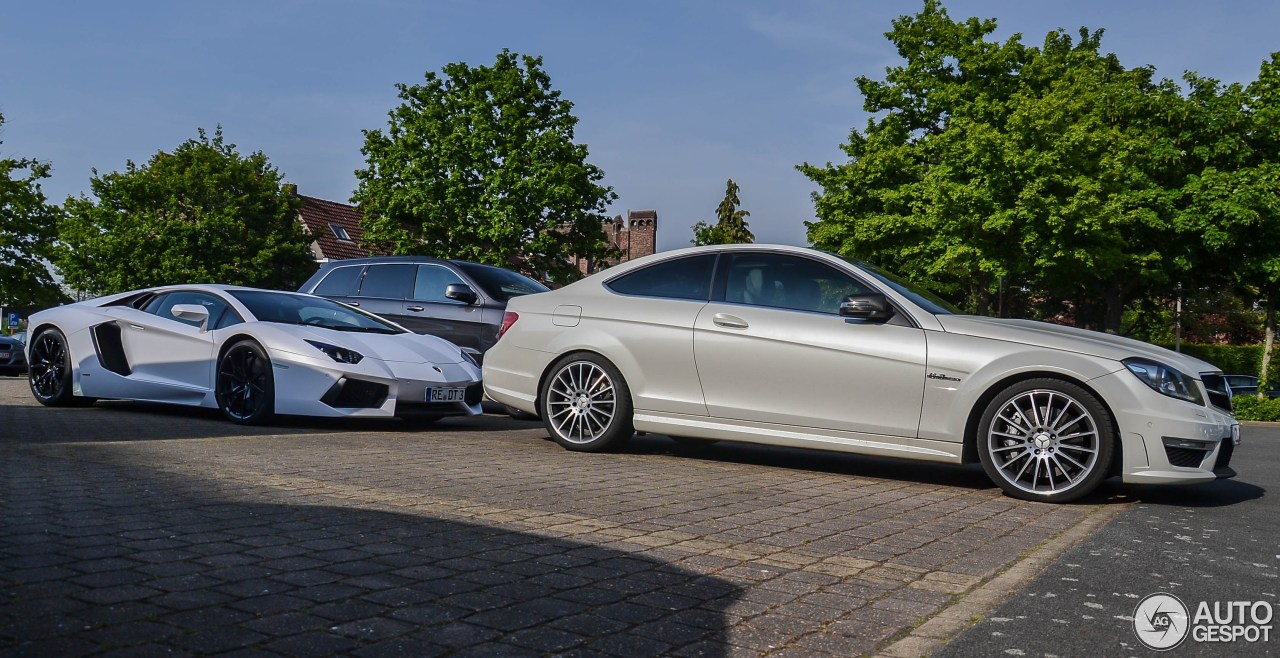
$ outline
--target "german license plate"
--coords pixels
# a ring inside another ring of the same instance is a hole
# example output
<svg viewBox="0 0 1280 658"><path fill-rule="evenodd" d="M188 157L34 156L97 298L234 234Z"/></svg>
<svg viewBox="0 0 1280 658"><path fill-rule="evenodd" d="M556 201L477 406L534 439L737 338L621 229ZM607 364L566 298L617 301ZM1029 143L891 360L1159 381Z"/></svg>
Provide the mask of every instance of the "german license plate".
<svg viewBox="0 0 1280 658"><path fill-rule="evenodd" d="M429 388L427 391L427 401L432 402L464 402L466 389L461 387L450 387L448 388Z"/></svg>
<svg viewBox="0 0 1280 658"><path fill-rule="evenodd" d="M6 359L10 356L8 351L0 351L0 359Z"/></svg>

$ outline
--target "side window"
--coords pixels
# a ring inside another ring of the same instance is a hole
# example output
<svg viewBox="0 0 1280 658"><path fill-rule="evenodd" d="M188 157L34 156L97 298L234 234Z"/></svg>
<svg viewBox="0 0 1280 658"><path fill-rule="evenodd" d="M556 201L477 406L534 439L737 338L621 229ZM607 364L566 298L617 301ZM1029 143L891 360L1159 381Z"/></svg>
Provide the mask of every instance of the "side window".
<svg viewBox="0 0 1280 658"><path fill-rule="evenodd" d="M363 270L363 266L341 266L333 268L315 288L313 294L324 296L350 296L355 294L360 274Z"/></svg>
<svg viewBox="0 0 1280 658"><path fill-rule="evenodd" d="M754 253L741 253L732 255L727 275L726 302L804 311L838 314L841 301L848 295L864 294L873 291L854 278L826 264L807 258L782 254Z"/></svg>
<svg viewBox="0 0 1280 658"><path fill-rule="evenodd" d="M226 320L226 316L232 316L238 319L238 315L222 300L215 296L205 293L190 291L176 291L159 295L151 299L144 311L162 318L191 326L198 327L200 323L175 317L172 313L172 309L175 305L184 304L192 304L204 306L209 312L209 328L220 328L230 324L223 324Z"/></svg>
<svg viewBox="0 0 1280 658"><path fill-rule="evenodd" d="M384 264L382 265L372 265L367 268L360 287L359 295L363 297L377 297L397 299L404 299L411 293L416 273L416 265L410 264Z"/></svg>
<svg viewBox="0 0 1280 658"><path fill-rule="evenodd" d="M445 297L445 288L451 284L466 284L459 276L451 270L441 265L425 264L417 266L417 272L412 299L421 301L440 302L455 302Z"/></svg>
<svg viewBox="0 0 1280 658"><path fill-rule="evenodd" d="M628 295L694 300L708 300L710 295L711 279L716 257L714 253L662 262L628 273L610 281L605 285L616 292Z"/></svg>

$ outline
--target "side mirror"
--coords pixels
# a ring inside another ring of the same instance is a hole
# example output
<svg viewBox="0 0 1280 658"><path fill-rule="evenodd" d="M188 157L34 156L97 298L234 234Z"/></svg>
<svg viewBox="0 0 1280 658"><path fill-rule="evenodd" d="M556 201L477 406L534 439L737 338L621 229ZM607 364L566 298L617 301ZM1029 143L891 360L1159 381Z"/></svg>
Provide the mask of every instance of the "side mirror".
<svg viewBox="0 0 1280 658"><path fill-rule="evenodd" d="M874 321L886 321L892 318L895 312L885 296L879 293L846 296L838 311L841 316Z"/></svg>
<svg viewBox="0 0 1280 658"><path fill-rule="evenodd" d="M444 295L446 298L462 302L469 305L477 302L479 298L476 292L469 286L465 284L450 284L446 286Z"/></svg>
<svg viewBox="0 0 1280 658"><path fill-rule="evenodd" d="M176 319L197 324L202 332L207 330L209 318L209 311L205 306L198 304L176 304L171 308L170 312Z"/></svg>

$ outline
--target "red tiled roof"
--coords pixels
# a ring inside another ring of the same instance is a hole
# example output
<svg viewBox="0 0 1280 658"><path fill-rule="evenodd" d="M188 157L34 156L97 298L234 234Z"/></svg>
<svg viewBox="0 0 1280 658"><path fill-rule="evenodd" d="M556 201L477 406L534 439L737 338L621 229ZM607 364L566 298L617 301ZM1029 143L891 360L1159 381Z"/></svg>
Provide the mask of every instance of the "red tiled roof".
<svg viewBox="0 0 1280 658"><path fill-rule="evenodd" d="M361 214L355 207L345 204L302 195L297 195L304 202L299 212L302 220L319 246L320 252L319 257L329 259L344 259L371 256L370 252L360 247L359 243L363 236L363 231L359 222ZM343 228L351 240L340 240L330 225Z"/></svg>

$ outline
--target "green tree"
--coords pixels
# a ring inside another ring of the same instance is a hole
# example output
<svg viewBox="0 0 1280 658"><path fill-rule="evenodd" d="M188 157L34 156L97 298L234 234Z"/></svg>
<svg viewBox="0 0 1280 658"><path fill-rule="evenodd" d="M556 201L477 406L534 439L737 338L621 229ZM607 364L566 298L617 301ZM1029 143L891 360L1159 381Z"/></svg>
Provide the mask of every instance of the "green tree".
<svg viewBox="0 0 1280 658"><path fill-rule="evenodd" d="M461 258L520 270L534 277L565 283L581 275L570 261L575 256L597 261L613 256L602 228L608 203L617 198L611 188L600 184L604 172L587 161L588 147L573 142L577 118L571 114L572 104L553 88L540 58L503 51L492 66L471 67L462 62L445 65L441 75L428 71L421 85L396 84L402 103L390 112L387 130L364 131L367 167L356 172L359 184L351 200L362 207L366 242L379 249L398 254Z"/></svg>
<svg viewBox="0 0 1280 658"><path fill-rule="evenodd" d="M717 221L713 226L704 221L697 222L692 228L694 234L693 245L742 244L754 242L755 237L748 227L746 218L750 215L749 211L739 209L739 187L733 179L728 179L724 198L718 206L716 211Z"/></svg>
<svg viewBox="0 0 1280 658"><path fill-rule="evenodd" d="M1277 380L1272 360L1276 329L1276 306L1280 301L1280 53L1274 53L1262 65L1257 79L1247 86L1223 84L1191 74L1186 77L1191 90L1185 139L1187 156L1195 160L1197 171L1188 177L1182 189L1179 224L1201 239L1195 246L1202 250L1195 276L1203 281L1225 282L1247 299L1257 300L1265 311L1265 338L1260 377L1265 380Z"/></svg>
<svg viewBox="0 0 1280 658"><path fill-rule="evenodd" d="M1139 292L1136 285L1166 277L1176 261L1162 259L1159 252L1175 239L1173 194L1181 175L1174 142L1164 121L1179 108L1176 86L1152 80L1150 68L1127 69L1100 51L1101 32L1080 31L1079 40L1051 31L1041 47L1025 46L1016 34L1002 43L988 39L996 28L995 20L952 20L939 1L927 0L921 13L896 19L887 35L906 63L888 69L883 81L862 77L856 81L873 118L842 147L850 159L844 164L798 167L822 188L814 197L818 221L809 224L809 240L817 247L876 262L936 288L981 314L990 312L1003 283L1043 300L1069 299L1075 303L1078 321L1097 306L1092 325L1118 331L1125 303ZM1037 314L1049 315L1046 303Z"/></svg>
<svg viewBox="0 0 1280 658"><path fill-rule="evenodd" d="M142 167L128 161L125 171L91 176L91 188L95 198L69 198L65 205L66 215L59 226L59 243L55 263L71 287L97 295L159 285L185 283L215 283L294 289L316 269L307 237L296 217L301 201L281 188L282 176L261 151L243 157L233 144L225 143L219 126L211 140L202 129L197 138L181 143L172 153L158 152Z"/></svg>
<svg viewBox="0 0 1280 658"><path fill-rule="evenodd" d="M0 157L0 306L21 309L54 305L63 297L45 263L52 253L59 209L47 203L38 181L49 177L50 165L30 159ZM0 114L0 127L5 122Z"/></svg>

